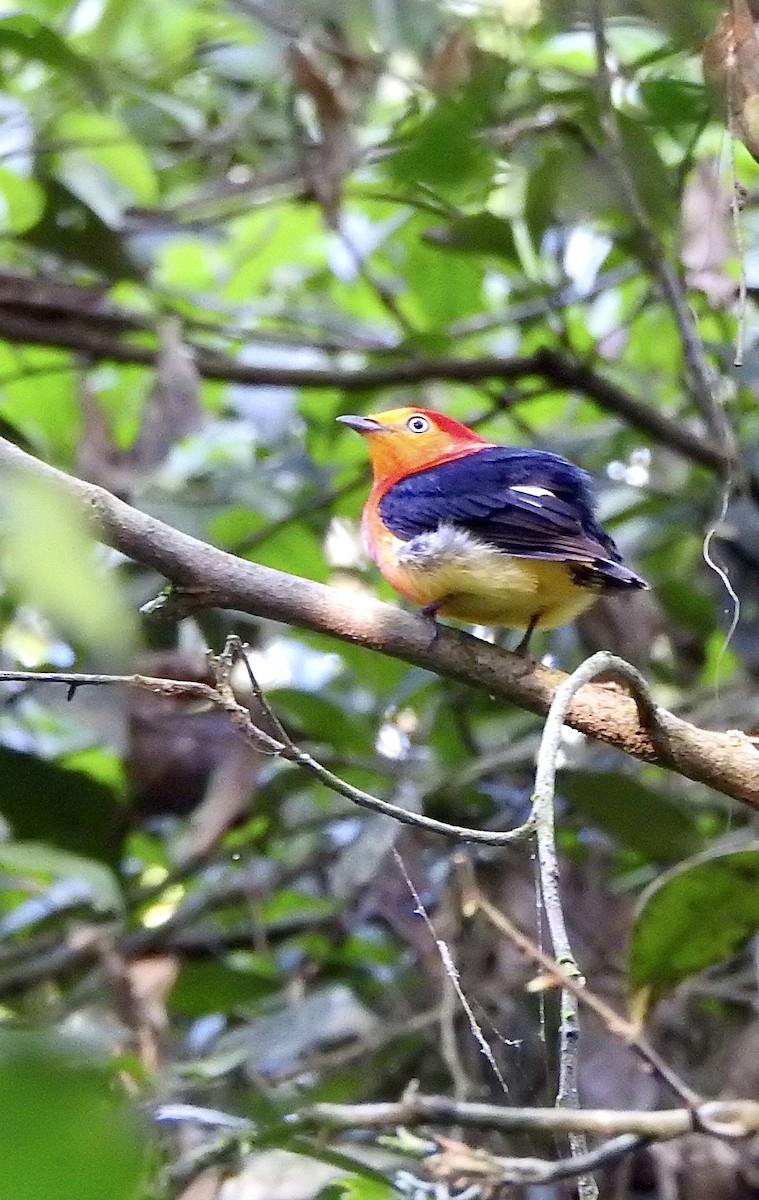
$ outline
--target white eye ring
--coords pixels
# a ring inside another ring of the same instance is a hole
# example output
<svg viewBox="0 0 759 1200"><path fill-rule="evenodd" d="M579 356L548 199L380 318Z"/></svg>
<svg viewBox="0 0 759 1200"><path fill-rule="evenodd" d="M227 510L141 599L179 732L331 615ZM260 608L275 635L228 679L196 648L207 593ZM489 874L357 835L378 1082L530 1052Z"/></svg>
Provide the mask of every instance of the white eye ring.
<svg viewBox="0 0 759 1200"><path fill-rule="evenodd" d="M429 430L430 426L430 422L424 416L417 414L409 418L406 423L409 430L414 433L423 433Z"/></svg>

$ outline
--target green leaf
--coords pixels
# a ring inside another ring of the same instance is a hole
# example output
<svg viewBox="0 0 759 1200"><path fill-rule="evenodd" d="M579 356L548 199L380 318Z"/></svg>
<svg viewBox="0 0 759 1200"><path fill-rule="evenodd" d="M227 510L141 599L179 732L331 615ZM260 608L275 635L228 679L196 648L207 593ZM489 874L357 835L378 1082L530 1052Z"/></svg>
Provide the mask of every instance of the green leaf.
<svg viewBox="0 0 759 1200"><path fill-rule="evenodd" d="M45 1034L24 1032L0 1027L0 1143L3 1147L0 1174L0 1200L129 1200L140 1197L150 1154L150 1132L124 1094L108 1062L85 1053L75 1042Z"/></svg>
<svg viewBox="0 0 759 1200"><path fill-rule="evenodd" d="M141 277L141 269L131 255L131 249L121 235L102 220L99 215L78 199L76 192L49 178L45 182L47 203L42 219L23 235L25 241L46 252L51 252L65 261L85 265L99 277L117 279Z"/></svg>
<svg viewBox="0 0 759 1200"><path fill-rule="evenodd" d="M333 1181L319 1192L318 1200L391 1200L398 1195L397 1191L389 1182L358 1176L347 1176Z"/></svg>
<svg viewBox="0 0 759 1200"><path fill-rule="evenodd" d="M709 104L705 87L701 84L681 79L671 78L650 78L641 82L639 86L641 99L658 125L667 129L672 129L677 126L697 124L706 120L709 114Z"/></svg>
<svg viewBox="0 0 759 1200"><path fill-rule="evenodd" d="M117 860L121 833L124 821L124 801L122 787L112 787L94 778L87 772L68 768L54 761L49 761L0 746L0 813L9 822L16 838L39 840L63 850L111 863Z"/></svg>
<svg viewBox="0 0 759 1200"><path fill-rule="evenodd" d="M124 765L121 759L113 752L96 745L64 754L59 760L60 766L65 769L84 773L91 779L102 784L115 795L124 795L126 784Z"/></svg>
<svg viewBox="0 0 759 1200"><path fill-rule="evenodd" d="M102 87L96 71L89 60L75 52L63 38L47 25L31 14L15 12L0 17L0 48L10 49L23 58L46 63L50 67L66 71L81 82L95 101L102 95Z"/></svg>
<svg viewBox="0 0 759 1200"><path fill-rule="evenodd" d="M703 638L709 636L715 625L715 607L714 596L699 587L696 580L686 576L672 575L668 578L657 580L657 598L671 617L680 625L691 629Z"/></svg>
<svg viewBox="0 0 759 1200"><path fill-rule="evenodd" d="M372 1190L360 1193L354 1191L349 1194L356 1198L359 1194L369 1200L392 1200L397 1194L394 1188L387 1191L389 1185L381 1171L371 1165L331 1147L320 1141L293 1134L287 1125L280 1124L262 1130L261 1134L255 1138L255 1145L259 1147L266 1145L278 1146L296 1154L335 1166L346 1173L345 1177L337 1182L339 1187L343 1182L354 1188L360 1184L366 1183L369 1188L381 1188L381 1191Z"/></svg>
<svg viewBox="0 0 759 1200"><path fill-rule="evenodd" d="M509 260L516 267L519 263L519 257L515 243L512 222L486 211L458 218L444 226L429 228L423 236L425 241L441 248L467 253L491 255Z"/></svg>
<svg viewBox="0 0 759 1200"><path fill-rule="evenodd" d="M0 167L0 235L5 235L22 233L36 225L43 213L45 200L43 191L38 183L33 179L16 174L4 167Z"/></svg>
<svg viewBox="0 0 759 1200"><path fill-rule="evenodd" d="M561 771L559 778L559 788L577 810L594 825L608 832L622 845L638 851L654 862L672 862L697 853L703 844L696 825L690 814L662 793L639 782L633 777L611 771Z"/></svg>
<svg viewBox="0 0 759 1200"><path fill-rule="evenodd" d="M286 926L295 921L303 924L320 923L335 912L336 902L325 897L306 895L291 889L282 889L275 892L259 906L258 920L267 927L274 930L281 926Z"/></svg>
<svg viewBox="0 0 759 1200"><path fill-rule="evenodd" d="M201 291L210 289L215 283L216 273L213 248L201 239L189 238L175 238L164 246L156 270L156 286L162 290L182 292Z"/></svg>
<svg viewBox="0 0 759 1200"><path fill-rule="evenodd" d="M463 99L443 98L408 130L406 144L385 160L384 169L395 182L402 184L414 184L423 183L448 190L472 183L488 173L489 154L484 140L478 135L478 127L484 116L471 101L470 96Z"/></svg>
<svg viewBox="0 0 759 1200"><path fill-rule="evenodd" d="M274 532L245 556L252 561L286 571L290 573L322 582L327 582L328 572L321 541L303 521L297 521L278 531Z"/></svg>
<svg viewBox="0 0 759 1200"><path fill-rule="evenodd" d="M549 145L544 152L543 158L529 174L525 200L525 218L532 239L538 246L547 229L554 223L562 221L568 224L585 219L588 215L591 195L606 208L612 201L612 192L608 181L597 186L597 178L591 179L588 159L581 149L570 143L559 145Z"/></svg>
<svg viewBox="0 0 759 1200"><path fill-rule="evenodd" d="M6 873L37 877L49 881L66 878L78 878L85 882L90 892L94 909L99 912L117 912L123 910L123 898L116 878L106 866L91 859L71 854L43 843L14 841L0 844L0 865Z"/></svg>
<svg viewBox="0 0 759 1200"><path fill-rule="evenodd" d="M633 991L659 995L671 990L684 979L732 956L742 949L759 929L759 845L752 848L706 855L671 870L658 879L641 897L636 913L629 950L629 979Z"/></svg>
<svg viewBox="0 0 759 1200"><path fill-rule="evenodd" d="M306 737L329 742L333 747L356 754L371 753L374 747L369 731L335 702L313 692L300 691L293 688L280 688L271 690L268 697L276 712L285 723L296 740Z"/></svg>
<svg viewBox="0 0 759 1200"><path fill-rule="evenodd" d="M423 240L429 226L423 218L414 217L404 226L404 235L407 239L407 252L404 272L407 286L406 306L412 319L434 328L471 313L480 308L483 299L482 286L484 266L471 255L446 255Z"/></svg>
<svg viewBox="0 0 759 1200"><path fill-rule="evenodd" d="M472 749L467 743L465 735L465 726L460 719L456 709L461 707L461 697L457 700L453 697L451 702L442 702L437 705L430 726L427 741L441 767L449 772L459 767L471 757Z"/></svg>
<svg viewBox="0 0 759 1200"><path fill-rule="evenodd" d="M323 236L320 230L320 217L316 207L287 203L267 206L264 210L255 211L237 219L230 226L232 272L222 294L226 301L248 303L251 295L264 293L272 273L288 263L297 263L300 272L309 264L317 265L323 262Z"/></svg>
<svg viewBox="0 0 759 1200"><path fill-rule="evenodd" d="M248 967L235 967L231 963L213 960L199 961L184 958L178 977L170 995L169 1004L172 1012L184 1017L199 1017L211 1012L227 1013L255 1001L282 987L281 977L273 957L250 953Z"/></svg>
<svg viewBox="0 0 759 1200"><path fill-rule="evenodd" d="M80 508L59 488L45 480L13 476L4 482L4 524L0 546L5 575L22 601L41 609L71 637L88 646L106 662L123 661L137 641L137 619L122 595L117 576L98 565L95 545Z"/></svg>
<svg viewBox="0 0 759 1200"><path fill-rule="evenodd" d="M71 358L66 352L42 347L27 347L24 352L24 365L35 374L35 385L32 389L25 374L19 372L19 352L17 346L0 342L0 376L3 380L0 396L0 414L18 429L41 454L65 462L72 456L79 438L79 410L72 386L73 372L67 369L71 364Z"/></svg>
<svg viewBox="0 0 759 1200"><path fill-rule="evenodd" d="M124 209L133 204L152 204L158 195L157 178L146 152L123 123L108 115L87 111L70 111L62 114L52 122L49 133L52 140L64 143L66 147L53 157L53 170L56 177L112 229L121 225Z"/></svg>
<svg viewBox="0 0 759 1200"><path fill-rule="evenodd" d="M621 141L624 148L625 168L634 181L637 193L652 220L656 226L665 230L671 228L677 214L673 174L670 166L665 163L659 151L653 134L642 122L620 113L618 118Z"/></svg>

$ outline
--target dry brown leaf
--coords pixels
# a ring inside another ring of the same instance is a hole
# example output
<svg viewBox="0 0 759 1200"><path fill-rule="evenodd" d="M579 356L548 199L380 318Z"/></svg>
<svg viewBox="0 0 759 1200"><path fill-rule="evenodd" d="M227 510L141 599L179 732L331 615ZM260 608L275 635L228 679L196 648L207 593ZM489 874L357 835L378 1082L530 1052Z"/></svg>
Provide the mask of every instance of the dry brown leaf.
<svg viewBox="0 0 759 1200"><path fill-rule="evenodd" d="M154 384L143 406L138 433L130 447L124 450L114 444L105 412L84 379L80 388L79 401L82 417L82 431L77 452L77 469L84 478L101 485L126 499L165 461L174 445L199 430L206 417L200 399L200 378L193 353L184 343L180 320L171 316L162 321L158 330L159 341Z"/></svg>
<svg viewBox="0 0 759 1200"><path fill-rule="evenodd" d="M461 28L448 33L436 46L425 68L425 81L430 90L438 94L447 94L456 90L472 78L474 48L468 36Z"/></svg>
<svg viewBox="0 0 759 1200"><path fill-rule="evenodd" d="M721 182L715 164L702 162L690 176L683 193L681 211L681 260L686 270L688 286L703 292L712 306L721 307L733 300L736 292L736 281L725 269L735 255L735 240L730 211L730 196Z"/></svg>
<svg viewBox="0 0 759 1200"><path fill-rule="evenodd" d="M454 1139L438 1136L434 1139L439 1147L438 1153L428 1156L424 1161L425 1170L433 1179L445 1182L457 1190L467 1187L474 1180L499 1182L503 1174L502 1164L484 1148L476 1148Z"/></svg>
<svg viewBox="0 0 759 1200"><path fill-rule="evenodd" d="M728 123L755 159L759 162L759 43L752 6L745 0L731 0L730 10L724 13L715 33L705 42L703 50L704 71L706 78L716 86L727 105Z"/></svg>
<svg viewBox="0 0 759 1200"><path fill-rule="evenodd" d="M318 128L318 141L309 148L308 167L313 196L322 209L326 223L331 229L337 226L341 204L343 180L351 165L353 145L350 123L350 107L346 98L312 51L294 42L288 50L288 64L293 82L298 92L309 98L313 106Z"/></svg>
<svg viewBox="0 0 759 1200"><path fill-rule="evenodd" d="M292 80L297 90L309 96L313 102L321 125L347 119L348 114L346 105L327 73L317 62L314 55L295 42L289 47L287 57Z"/></svg>

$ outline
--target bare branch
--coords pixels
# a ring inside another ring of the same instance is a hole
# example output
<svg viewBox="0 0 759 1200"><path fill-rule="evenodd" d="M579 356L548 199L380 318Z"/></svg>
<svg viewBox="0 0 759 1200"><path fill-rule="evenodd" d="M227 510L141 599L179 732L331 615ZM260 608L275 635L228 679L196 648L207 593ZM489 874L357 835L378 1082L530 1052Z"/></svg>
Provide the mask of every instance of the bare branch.
<svg viewBox="0 0 759 1200"><path fill-rule="evenodd" d="M559 866L555 840L554 797L556 769L562 731L568 707L577 690L600 674L612 672L631 683L642 722L658 736L659 727L654 705L645 682L636 670L622 660L601 652L587 660L557 689L546 720L538 754L533 806L537 842L541 893L555 955L564 973L582 987L584 983L570 945L559 889ZM579 1071L579 993L562 983L559 1058L559 1087L556 1104L575 1108L579 1107L578 1075ZM587 1161L590 1156L585 1134L570 1134L571 1155L574 1162ZM583 1173L578 1179L579 1200L596 1200L599 1191L592 1176Z"/></svg>
<svg viewBox="0 0 759 1200"><path fill-rule="evenodd" d="M724 448L692 432L687 426L637 398L589 365L546 347L527 355L508 357L414 359L358 369L256 366L237 361L229 356L195 347L195 361L200 377L243 385L312 388L338 387L347 392L365 392L432 381L467 382L511 382L532 377L542 378L554 385L576 391L646 435L690 459L726 475L732 458ZM159 348L125 340L113 332L112 323L96 313L88 313L85 318L56 314L55 318L28 305L0 306L0 337L13 342L52 346L77 352L89 359L156 366Z"/></svg>
<svg viewBox="0 0 759 1200"><path fill-rule="evenodd" d="M687 1109L652 1111L572 1110L557 1108L514 1108L462 1101L410 1092L401 1101L358 1104L317 1103L294 1112L285 1118L292 1135L360 1130L446 1126L496 1130L503 1133L558 1134L578 1133L603 1136L608 1139L581 1157L551 1161L537 1158L501 1157L437 1136L438 1150L426 1159L431 1176L442 1179L453 1173L459 1178L478 1178L490 1184L523 1185L546 1184L570 1178L608 1164L652 1141L667 1141L690 1134L697 1128L710 1128L713 1136L748 1137L759 1131L759 1105L751 1101L707 1102L697 1112ZM258 1131L254 1123L213 1111L183 1104L177 1113L165 1118L162 1113L175 1106L160 1106L155 1115L160 1119L183 1120L217 1129L225 1129L225 1133L186 1155L169 1173L172 1183L185 1183L210 1165L236 1158L239 1152L255 1148ZM305 1154L308 1148L305 1142L300 1147Z"/></svg>
<svg viewBox="0 0 759 1200"><path fill-rule="evenodd" d="M540 891L561 981L561 1015L559 1033L559 1083L556 1106L577 1109L580 1104L578 1085L579 1063L579 1009L585 983L573 954L566 925L559 886L559 862L555 839L554 796L557 761L562 732L568 708L578 690L599 675L612 673L630 683L633 689L641 720L658 738L659 726L656 709L643 677L624 661L606 653L599 653L587 660L556 689L544 727L537 758L536 776L530 821L536 833ZM593 1176L578 1167L576 1171L579 1200L597 1200L598 1188ZM574 1163L587 1162L590 1157L586 1136L575 1131L569 1135L571 1158ZM687 1088L687 1097L695 1099L696 1095Z"/></svg>
<svg viewBox="0 0 759 1200"><path fill-rule="evenodd" d="M242 560L167 525L121 501L102 488L77 479L42 462L0 438L0 473L14 471L53 483L76 502L91 521L96 537L190 592L196 606L228 608L324 633L405 661L482 690L535 713L546 714L557 688L566 677L562 672L534 664L457 630L441 628L432 641L427 621L385 604L346 596L333 588ZM578 692L567 711L566 723L637 758L674 770L759 809L759 753L746 735L736 731L722 733L698 728L660 709L656 737L640 719L636 702L612 686L587 685Z"/></svg>
<svg viewBox="0 0 759 1200"><path fill-rule="evenodd" d="M481 1154L483 1161L483 1174L489 1184L494 1182L500 1185L545 1185L567 1179L577 1178L578 1198L598 1196L598 1190L589 1172L610 1164L640 1148L647 1141L635 1134L626 1133L609 1140L590 1150L586 1149L573 1154L571 1158L549 1161L535 1157L501 1157L477 1151L470 1151L474 1163ZM569 1133L570 1142L574 1143L574 1139L587 1140L584 1133ZM466 1161L456 1164L462 1175L466 1175Z"/></svg>
<svg viewBox="0 0 759 1200"><path fill-rule="evenodd" d="M294 1129L319 1128L332 1131L359 1128L391 1128L395 1126L416 1127L429 1124L458 1125L469 1128L498 1130L504 1133L543 1132L562 1134L577 1132L606 1137L629 1133L652 1139L667 1140L693 1132L703 1122L722 1131L723 1136L749 1137L759 1132L759 1103L748 1100L706 1102L696 1110L687 1108L653 1111L544 1108L516 1108L410 1093L399 1102L383 1102L349 1105L317 1103L292 1114L289 1120Z"/></svg>

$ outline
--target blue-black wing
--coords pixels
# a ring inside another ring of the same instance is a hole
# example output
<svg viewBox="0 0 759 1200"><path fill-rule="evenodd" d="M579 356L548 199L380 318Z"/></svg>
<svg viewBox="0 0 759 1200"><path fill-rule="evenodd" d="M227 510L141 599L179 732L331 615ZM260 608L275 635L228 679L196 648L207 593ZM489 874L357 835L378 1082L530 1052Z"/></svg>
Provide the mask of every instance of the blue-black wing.
<svg viewBox="0 0 759 1200"><path fill-rule="evenodd" d="M560 456L537 450L494 446L485 448L410 475L392 486L379 501L379 515L385 525L404 542L437 529L442 522L462 529L503 551L518 557L563 561L576 565L578 577L592 586L644 587L646 583L621 563L622 559L611 537L598 525L593 514L593 493L586 473Z"/></svg>

